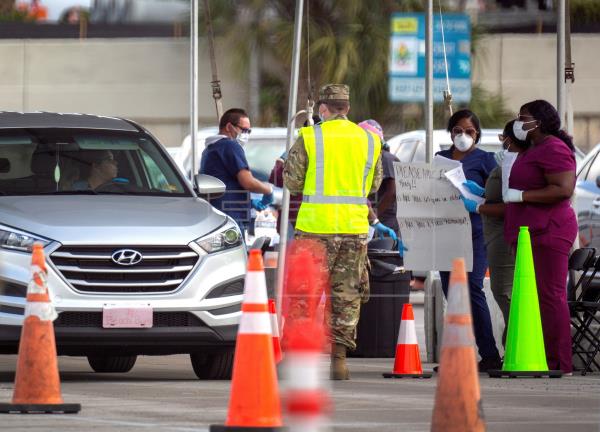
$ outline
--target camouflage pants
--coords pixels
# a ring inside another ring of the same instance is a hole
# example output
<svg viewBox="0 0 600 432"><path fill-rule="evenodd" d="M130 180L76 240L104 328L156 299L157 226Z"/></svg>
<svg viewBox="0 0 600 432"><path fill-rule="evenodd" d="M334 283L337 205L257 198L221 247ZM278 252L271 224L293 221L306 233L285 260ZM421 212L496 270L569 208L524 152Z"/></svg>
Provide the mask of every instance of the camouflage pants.
<svg viewBox="0 0 600 432"><path fill-rule="evenodd" d="M296 239L312 239L318 241L326 248L331 292L331 308L330 325L332 342L344 345L351 350L355 349L356 328L359 320L362 296L368 296L368 275L365 279L367 254L367 235L328 235L312 234L296 231Z"/></svg>

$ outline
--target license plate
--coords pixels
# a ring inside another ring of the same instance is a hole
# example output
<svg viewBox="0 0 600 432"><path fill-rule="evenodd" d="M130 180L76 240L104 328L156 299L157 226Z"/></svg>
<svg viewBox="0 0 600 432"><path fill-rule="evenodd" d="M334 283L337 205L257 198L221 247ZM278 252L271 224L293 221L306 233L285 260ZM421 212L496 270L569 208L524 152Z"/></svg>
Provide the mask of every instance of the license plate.
<svg viewBox="0 0 600 432"><path fill-rule="evenodd" d="M128 307L105 306L103 309L103 328L151 328L153 325L153 310L151 306Z"/></svg>

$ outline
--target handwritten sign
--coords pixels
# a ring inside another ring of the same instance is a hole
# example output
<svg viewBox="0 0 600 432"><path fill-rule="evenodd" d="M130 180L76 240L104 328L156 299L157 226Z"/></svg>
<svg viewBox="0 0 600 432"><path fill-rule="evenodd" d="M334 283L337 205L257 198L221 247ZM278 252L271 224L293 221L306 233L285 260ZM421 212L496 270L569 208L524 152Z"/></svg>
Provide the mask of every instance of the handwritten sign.
<svg viewBox="0 0 600 432"><path fill-rule="evenodd" d="M433 166L423 163L398 163L394 164L396 183L397 216L403 241L408 250L404 256L404 265L407 269L419 271L437 270L444 271L451 270L453 258L464 257L468 271L472 270L472 247L470 219L460 198L460 193L448 180L445 175L448 167Z"/></svg>

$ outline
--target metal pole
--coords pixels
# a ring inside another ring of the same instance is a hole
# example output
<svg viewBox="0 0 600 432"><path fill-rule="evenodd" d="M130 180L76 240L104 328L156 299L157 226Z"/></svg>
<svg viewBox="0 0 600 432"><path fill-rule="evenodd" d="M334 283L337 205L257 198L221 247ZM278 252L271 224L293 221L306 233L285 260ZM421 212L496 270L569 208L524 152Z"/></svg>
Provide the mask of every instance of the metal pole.
<svg viewBox="0 0 600 432"><path fill-rule="evenodd" d="M431 164L433 148L433 24L433 0L427 0L426 23L426 38L425 42L426 60L425 94L425 120L426 142L426 162Z"/></svg>
<svg viewBox="0 0 600 432"><path fill-rule="evenodd" d="M562 125L565 125L566 113L565 68L565 38L566 34L565 30L566 12L565 0L558 0L557 13L557 109L559 113Z"/></svg>
<svg viewBox="0 0 600 432"><path fill-rule="evenodd" d="M192 186L195 187L195 178L197 162L196 163L197 156L196 152L198 129L198 0L191 0L190 27L190 90L191 94L190 105L190 121L191 157L192 165L190 174Z"/></svg>
<svg viewBox="0 0 600 432"><path fill-rule="evenodd" d="M290 150L294 136L294 123L297 104L298 83L299 77L300 55L302 31L302 21L304 0L296 0L295 22L291 72L289 94L287 134L286 151ZM287 241L288 229L290 194L288 189L284 186L283 191L283 196L282 209L280 213L280 237L277 274L276 297L277 312L278 318L277 322L281 324L281 314L282 296L285 271L285 261Z"/></svg>
<svg viewBox="0 0 600 432"><path fill-rule="evenodd" d="M426 22L425 53L426 57L425 98L425 127L426 149L426 162L430 165L433 155L433 49L433 0L427 0L426 13ZM435 298L433 288L433 271L427 272L427 280L425 284L424 313L427 353L428 361L433 363L436 359L435 320Z"/></svg>

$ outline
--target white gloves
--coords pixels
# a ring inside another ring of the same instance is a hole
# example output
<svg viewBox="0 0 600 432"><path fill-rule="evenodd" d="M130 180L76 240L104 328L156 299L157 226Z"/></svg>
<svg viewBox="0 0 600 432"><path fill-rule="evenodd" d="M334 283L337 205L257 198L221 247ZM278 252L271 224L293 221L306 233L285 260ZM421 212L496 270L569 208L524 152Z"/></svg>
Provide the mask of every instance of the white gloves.
<svg viewBox="0 0 600 432"><path fill-rule="evenodd" d="M518 203L523 202L523 191L515 189L508 189L503 197L503 201L506 203Z"/></svg>

